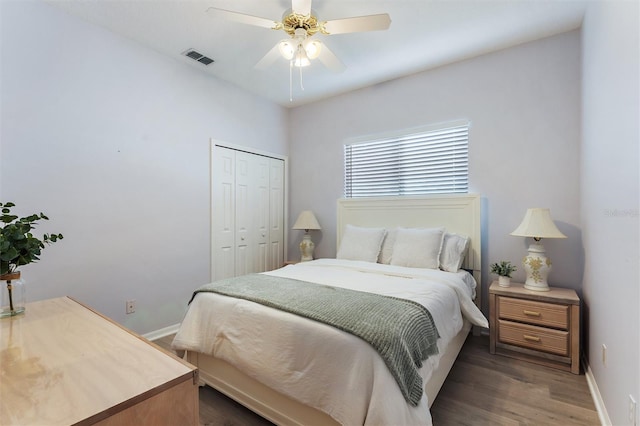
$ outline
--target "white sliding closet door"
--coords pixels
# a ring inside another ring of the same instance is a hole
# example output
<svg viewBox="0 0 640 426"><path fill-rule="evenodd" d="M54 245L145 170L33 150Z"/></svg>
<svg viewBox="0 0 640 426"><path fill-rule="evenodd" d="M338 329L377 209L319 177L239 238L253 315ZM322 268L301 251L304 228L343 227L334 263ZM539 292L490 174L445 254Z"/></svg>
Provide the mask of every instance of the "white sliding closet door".
<svg viewBox="0 0 640 426"><path fill-rule="evenodd" d="M215 280L257 272L262 272L278 268L284 264L284 160L214 145L212 159L212 279Z"/></svg>

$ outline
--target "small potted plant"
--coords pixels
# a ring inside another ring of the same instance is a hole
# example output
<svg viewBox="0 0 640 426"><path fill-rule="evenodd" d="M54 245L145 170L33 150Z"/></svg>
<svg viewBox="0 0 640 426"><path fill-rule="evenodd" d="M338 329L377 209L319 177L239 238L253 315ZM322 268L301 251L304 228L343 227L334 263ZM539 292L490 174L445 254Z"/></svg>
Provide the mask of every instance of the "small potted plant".
<svg viewBox="0 0 640 426"><path fill-rule="evenodd" d="M498 282L499 286L504 287L510 287L511 273L517 270L516 266L512 265L510 261L502 261L498 263L493 263L491 266L491 273L498 275Z"/></svg>
<svg viewBox="0 0 640 426"><path fill-rule="evenodd" d="M6 290L0 288L0 317L13 316L24 312L25 307L24 290L19 267L38 261L42 250L46 245L63 238L63 234L44 234L41 240L30 233L39 220L49 220L43 213L35 214L21 218L11 213L11 208L16 207L14 203L8 202L0 204L1 211L0 220L0 281L6 282Z"/></svg>

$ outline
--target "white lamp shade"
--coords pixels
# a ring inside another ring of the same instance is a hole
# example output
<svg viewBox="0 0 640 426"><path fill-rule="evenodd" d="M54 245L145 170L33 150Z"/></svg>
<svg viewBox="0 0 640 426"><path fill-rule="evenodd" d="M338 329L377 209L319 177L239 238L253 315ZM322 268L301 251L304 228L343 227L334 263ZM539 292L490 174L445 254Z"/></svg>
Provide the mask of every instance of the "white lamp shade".
<svg viewBox="0 0 640 426"><path fill-rule="evenodd" d="M301 212L296 221L292 229L297 230L320 230L321 228L316 218L310 210L306 210Z"/></svg>
<svg viewBox="0 0 640 426"><path fill-rule="evenodd" d="M556 226L551 218L550 211L548 208L531 208L527 210L524 218L521 223L511 234L514 236L533 237L537 239L544 238L567 238Z"/></svg>

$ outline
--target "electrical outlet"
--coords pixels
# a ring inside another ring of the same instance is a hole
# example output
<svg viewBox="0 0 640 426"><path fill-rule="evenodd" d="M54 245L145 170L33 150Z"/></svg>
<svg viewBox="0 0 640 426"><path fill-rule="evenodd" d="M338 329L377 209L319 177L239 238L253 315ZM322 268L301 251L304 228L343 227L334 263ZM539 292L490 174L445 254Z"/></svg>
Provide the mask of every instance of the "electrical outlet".
<svg viewBox="0 0 640 426"><path fill-rule="evenodd" d="M629 398L629 406L628 419L631 425L636 426L637 424L637 418L636 414L637 406L636 402L632 395L630 393Z"/></svg>
<svg viewBox="0 0 640 426"><path fill-rule="evenodd" d="M602 344L602 363L605 367L606 365L606 356L607 346L604 344Z"/></svg>
<svg viewBox="0 0 640 426"><path fill-rule="evenodd" d="M126 303L126 314L131 314L135 312L136 306L136 301L134 300L127 300Z"/></svg>

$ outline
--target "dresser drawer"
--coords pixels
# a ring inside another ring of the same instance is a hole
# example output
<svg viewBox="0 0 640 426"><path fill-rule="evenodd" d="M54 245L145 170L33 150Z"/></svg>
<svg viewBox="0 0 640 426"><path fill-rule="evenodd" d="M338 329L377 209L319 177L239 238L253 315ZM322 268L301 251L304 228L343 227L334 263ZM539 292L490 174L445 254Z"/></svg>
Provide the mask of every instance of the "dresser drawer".
<svg viewBox="0 0 640 426"><path fill-rule="evenodd" d="M529 325L500 320L498 330L498 341L504 343L536 350L563 356L569 356L569 333L566 331L555 330Z"/></svg>
<svg viewBox="0 0 640 426"><path fill-rule="evenodd" d="M565 330L569 328L569 305L556 304L506 297L498 297L498 306L499 318L517 321Z"/></svg>

